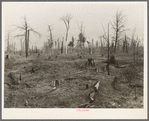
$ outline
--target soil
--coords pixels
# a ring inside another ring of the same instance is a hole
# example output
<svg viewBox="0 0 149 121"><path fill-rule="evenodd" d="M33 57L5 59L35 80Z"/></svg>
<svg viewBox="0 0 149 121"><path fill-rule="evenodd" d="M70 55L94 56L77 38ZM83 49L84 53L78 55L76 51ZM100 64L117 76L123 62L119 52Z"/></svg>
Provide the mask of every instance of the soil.
<svg viewBox="0 0 149 121"><path fill-rule="evenodd" d="M87 51L82 51L79 55L74 51L67 54L58 55L56 54L52 56L48 59L49 55L43 52L39 57L38 54L30 53L28 58L25 58L25 55L19 55L19 53L14 55L9 59L5 59L4 92L4 107L7 108L76 108L80 107L80 105L88 103L87 109L88 108L143 108L143 87L144 83L143 76L143 57L140 57L136 65L135 74L137 76L130 76L131 73L126 74L126 72L130 72L132 71L130 66L123 68L117 68L113 65L110 65L110 75L108 75L105 62L107 59L106 51L99 51L97 48L93 55L89 55ZM121 65L128 64L133 65L133 56L125 53L121 53L121 55L115 55L117 59ZM100 80L100 85L98 90L95 95L95 100L91 103L89 103L89 96L90 90L94 85L94 84ZM18 80L21 72L21 83L18 85L13 85L12 89L7 83L11 84L11 80L8 76L9 73L12 73ZM88 58L93 58L95 62L95 67L89 66L84 66ZM112 88L112 83L116 75L118 76L118 80L115 85L116 89ZM55 88L53 83L56 79L60 82L59 86ZM135 84L140 85L135 88ZM97 73L96 68L100 69ZM136 88L136 100L135 97L135 90ZM85 88L88 83L88 89ZM31 70L34 69L34 71ZM87 107L85 106L83 108Z"/></svg>

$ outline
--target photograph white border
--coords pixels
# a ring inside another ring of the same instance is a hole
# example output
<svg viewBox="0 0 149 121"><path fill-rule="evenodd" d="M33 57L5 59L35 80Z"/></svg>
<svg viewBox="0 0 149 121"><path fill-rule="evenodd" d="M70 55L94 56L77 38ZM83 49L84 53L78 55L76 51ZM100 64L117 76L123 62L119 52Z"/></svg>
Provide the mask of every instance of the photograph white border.
<svg viewBox="0 0 149 121"><path fill-rule="evenodd" d="M147 61L147 55L148 57L147 50L147 39L148 35L147 30L147 2L142 2L145 4L144 21L144 108L140 109L121 109L123 108L117 109L96 109L88 108L89 111L76 111L78 110L74 108L74 109L63 108L63 109L56 108L46 109L48 108L43 109L35 108L37 109L30 108L26 109L18 108L17 109L13 108L4 108L4 50L5 46L4 42L5 38L4 35L5 35L4 31L3 31L5 27L4 24L4 19L3 14L4 16L3 10L3 6L2 7L2 119L147 119L147 109L148 105L147 98L147 85L148 87L147 78L147 66L148 68ZM3 2L2 1L2 6L3 4Z"/></svg>

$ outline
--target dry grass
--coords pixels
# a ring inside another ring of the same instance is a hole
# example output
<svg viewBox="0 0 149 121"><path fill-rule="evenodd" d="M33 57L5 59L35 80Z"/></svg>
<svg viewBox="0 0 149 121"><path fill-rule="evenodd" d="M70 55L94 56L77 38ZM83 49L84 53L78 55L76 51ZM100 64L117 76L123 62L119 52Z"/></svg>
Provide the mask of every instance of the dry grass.
<svg viewBox="0 0 149 121"><path fill-rule="evenodd" d="M106 55L101 56L100 50L96 49L93 55L89 55L88 53L85 53L85 48L82 52L80 49L80 55L76 54L79 50L74 50L73 54L68 52L68 55L63 54L63 55L52 56L51 59L47 59L49 55L45 53L41 54L41 56L37 57L37 54L31 55L26 59L25 57L21 57L17 55L17 59L13 60L14 59L5 60L5 82L9 82L9 78L7 77L8 73L14 71L14 75L19 78L19 73L22 73L22 80L21 84L14 89L10 89L8 85L5 84L5 88L4 89L5 93L4 106L6 108L14 108L12 107L19 108L77 108L81 104L87 103L89 100L88 95L93 84L100 80L100 87L98 91L95 96L95 101L89 105L95 108L127 108L132 107L136 108L139 107L143 107L142 103L138 102L143 100L143 88L139 87L137 91L138 100L137 101L132 98L134 95L134 88L130 87L128 83L125 79L130 80L136 79L132 75L131 67L123 69L119 69L114 67L115 66L110 66L110 75L107 75L107 71L104 69L106 64L102 62L106 60ZM121 64L129 63L128 60L133 58L125 53L125 58L122 56L117 56L116 54L116 59L119 59ZM95 60L96 66L96 67L88 67L84 67L85 63L90 56ZM118 90L112 88L111 84L115 76L120 75L119 80L117 84ZM60 83L59 87L54 90L53 87L53 80L58 79ZM143 73L143 65L138 63L137 69L137 73ZM98 73L94 70L97 66L101 72ZM138 80L139 84L143 85L143 80ZM33 74L30 70L34 67L35 71ZM86 84L89 84L89 89L86 89ZM144 75L139 75L141 79ZM30 88L25 85L26 84L31 86ZM82 58L79 58L81 54ZM141 64L141 58L140 61Z"/></svg>

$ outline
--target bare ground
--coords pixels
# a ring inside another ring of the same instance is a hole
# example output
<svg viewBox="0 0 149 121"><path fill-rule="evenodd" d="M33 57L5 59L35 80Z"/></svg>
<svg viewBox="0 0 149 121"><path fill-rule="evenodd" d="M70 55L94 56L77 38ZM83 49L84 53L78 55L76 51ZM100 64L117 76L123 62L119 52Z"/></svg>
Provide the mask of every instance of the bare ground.
<svg viewBox="0 0 149 121"><path fill-rule="evenodd" d="M135 80L138 85L142 85L139 87L137 87L137 99L134 99L135 95L135 88L129 86L128 80L126 80L126 72L131 69L130 67L122 68L115 68L114 66L110 66L110 76L105 69L106 63L102 63L107 59L107 55L101 56L101 53L96 52L96 54L92 55L85 54L81 54L82 58L76 54L60 55L56 56L52 56L51 59L47 59L48 55L43 53L40 57L37 57L37 54L31 54L27 59L23 56L15 55L15 58L11 58L10 60L5 60L5 75L4 82L8 83L11 81L8 75L11 71L18 79L21 72L22 76L22 80L20 84L15 86L11 88L6 84L4 84L4 107L7 108L76 108L80 107L83 108L87 107L81 104L86 104L89 100L88 96L91 88L97 81L101 81L99 89L95 96L95 101L89 104L88 108L143 108L143 66L142 62L143 58L139 59L138 64L136 68L139 75L139 79L133 78L129 78L133 85L133 80ZM131 64L133 57L127 54L117 55L117 58L121 64ZM95 61L97 67L84 67L86 61L88 57L92 57ZM120 76L118 83L116 85L117 89L114 89L111 85L115 76ZM53 80L58 79L60 83L59 87L53 90ZM100 71L97 73L94 69L98 67ZM86 89L86 84L89 84L89 89ZM29 71L34 67L35 72Z"/></svg>

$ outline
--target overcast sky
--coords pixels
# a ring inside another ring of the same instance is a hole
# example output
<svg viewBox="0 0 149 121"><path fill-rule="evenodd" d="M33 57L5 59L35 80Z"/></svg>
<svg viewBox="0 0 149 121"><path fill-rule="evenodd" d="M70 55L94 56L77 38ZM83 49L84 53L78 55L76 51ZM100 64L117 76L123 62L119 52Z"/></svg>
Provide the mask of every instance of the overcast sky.
<svg viewBox="0 0 149 121"><path fill-rule="evenodd" d="M107 30L107 26L110 21L113 22L114 16L117 10L122 10L123 14L126 15L126 28L130 30L126 32L129 37L131 37L133 29L136 27L136 35L140 38L144 37L143 36L144 30L144 20L146 8L146 2L111 2L57 2L2 2L2 16L3 24L4 28L1 30L5 31L5 36L7 35L8 31L12 31L15 27L11 25L16 25L21 26L23 22L23 17L26 16L27 21L30 27L42 34L41 38L34 34L30 34L30 39L32 43L31 45L36 43L38 48L40 48L43 46L43 42L48 40L49 33L47 24L52 25L52 30L54 38L60 38L65 37L66 29L64 23L59 19L68 13L73 16L73 18L70 23L69 40L70 40L72 36L77 39L79 32L77 22L79 23L81 21L84 23L85 29L84 33L85 37L89 39L93 39L97 40L99 36L103 35L103 30L101 24L102 23L105 28L106 32ZM16 34L21 34L24 32L17 30L16 32L10 33L11 38L12 37ZM17 46L19 46L20 42L18 39L11 39L11 41L15 41ZM110 28L110 36L113 36L113 32ZM111 24L110 27L111 28Z"/></svg>

